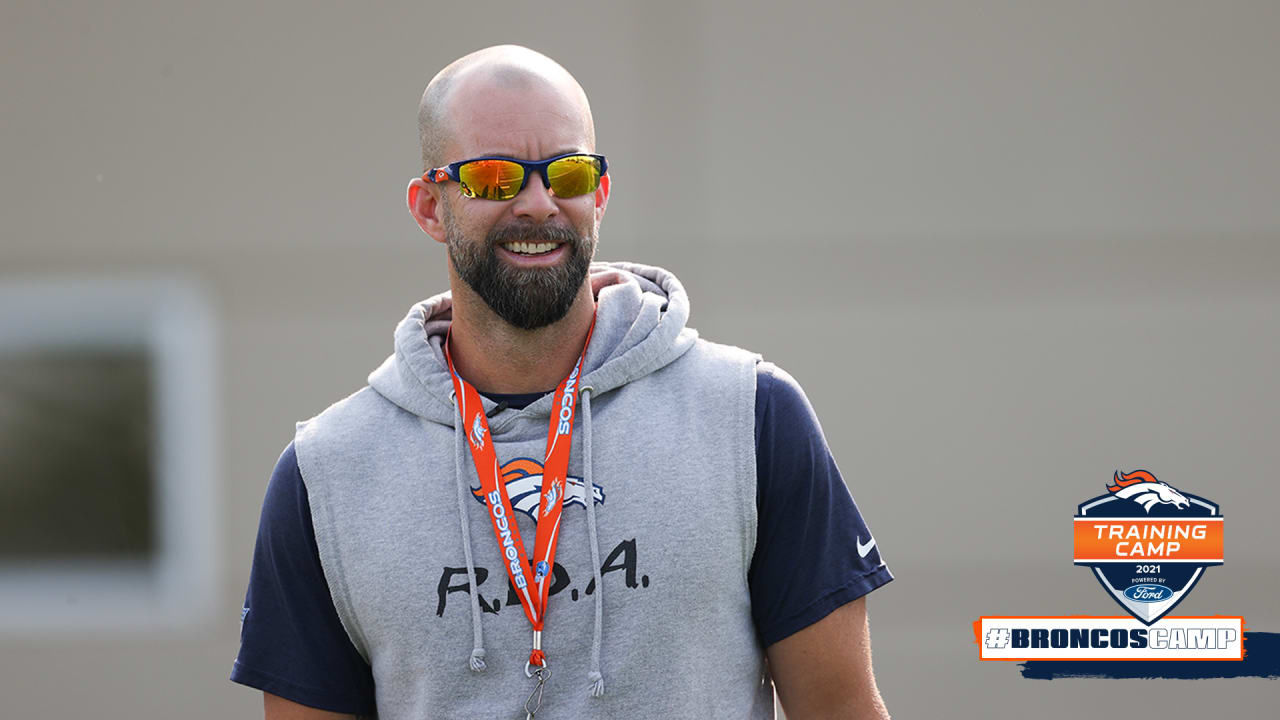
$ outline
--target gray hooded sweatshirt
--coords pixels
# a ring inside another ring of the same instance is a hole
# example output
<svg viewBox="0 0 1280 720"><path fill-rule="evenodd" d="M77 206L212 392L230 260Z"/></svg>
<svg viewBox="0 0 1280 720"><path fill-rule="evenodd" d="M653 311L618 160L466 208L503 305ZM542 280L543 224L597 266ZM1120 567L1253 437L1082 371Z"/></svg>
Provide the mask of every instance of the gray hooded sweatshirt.
<svg viewBox="0 0 1280 720"><path fill-rule="evenodd" d="M773 691L751 617L747 575L756 542L756 474L754 436L755 366L760 357L740 349L708 342L687 326L689 299L676 277L660 268L624 263L595 263L590 271L598 318L585 361L569 464L569 480L542 642L551 674L536 718L773 718ZM395 331L395 353L370 375L366 387L298 426L294 445L309 498L321 564L339 616L354 645L372 667L379 717L387 719L524 717L524 702L536 684L525 673L533 632L508 580L461 424L441 346L452 315L447 292L415 305ZM522 536L531 555L552 396L546 395L523 409L499 409L490 419L491 437Z"/></svg>

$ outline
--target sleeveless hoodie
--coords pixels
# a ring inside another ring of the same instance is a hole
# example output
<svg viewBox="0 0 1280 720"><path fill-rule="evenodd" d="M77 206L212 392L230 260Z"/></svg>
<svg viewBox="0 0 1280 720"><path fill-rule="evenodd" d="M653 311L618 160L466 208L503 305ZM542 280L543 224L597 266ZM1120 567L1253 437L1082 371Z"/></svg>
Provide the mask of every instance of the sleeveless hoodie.
<svg viewBox="0 0 1280 720"><path fill-rule="evenodd" d="M597 299L597 319L580 382L563 515L542 643L551 673L536 718L772 718L773 690L751 617L747 575L757 537L754 415L756 354L708 342L687 326L689 299L675 275L659 268L627 263L594 263L589 276ZM310 503L320 560L339 617L356 649L371 664L380 719L523 717L525 701L536 684L525 675L532 629L511 588L459 418L442 344L451 319L451 296L446 292L415 305L395 330L395 353L369 376L369 385L297 426L295 449ZM549 393L521 410L501 408L485 398L493 443L522 536L531 555L552 397Z"/></svg>

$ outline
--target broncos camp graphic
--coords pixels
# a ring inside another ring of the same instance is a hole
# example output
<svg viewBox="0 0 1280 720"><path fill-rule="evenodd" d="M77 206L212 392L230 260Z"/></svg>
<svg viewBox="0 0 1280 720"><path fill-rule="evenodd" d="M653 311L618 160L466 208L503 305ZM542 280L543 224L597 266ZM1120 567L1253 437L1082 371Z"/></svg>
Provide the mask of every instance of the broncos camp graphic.
<svg viewBox="0 0 1280 720"><path fill-rule="evenodd" d="M1126 473L1116 471L1106 493L1080 504L1074 522L1074 564L1090 566L1104 589L1122 607L1141 622L1150 626L1174 608L1191 591L1207 566L1223 564L1223 518L1214 503L1171 486L1144 469Z"/></svg>
<svg viewBox="0 0 1280 720"><path fill-rule="evenodd" d="M1208 566L1223 564L1223 517L1215 503L1163 482L1148 470L1116 471L1103 494L1081 503L1073 520L1074 564L1090 567L1105 592L1133 618L1078 615L1032 616L984 616L972 625L981 660L1026 661L1023 677L1047 677L1033 672L1062 677L1231 677L1217 670L1195 669L1196 663L1177 663L1193 669L1178 674L1156 668L1160 663L1114 663L1139 668L1134 674L1116 674L1110 661L1243 661L1245 628L1243 616L1212 615L1168 616L1194 586ZM1058 669L1064 661L1086 661L1075 670ZM1107 661L1105 666L1089 666L1087 661Z"/></svg>
<svg viewBox="0 0 1280 720"><path fill-rule="evenodd" d="M500 466L501 478L505 485L513 510L524 513L536 521L539 515L540 505L539 501L543 482L543 467L541 463L528 458L518 458ZM579 477L569 476L565 488L561 488L558 484L553 488L553 492L564 492L564 508L575 505L585 508L583 479ZM596 505L603 505L605 501L605 494L601 486L593 483L592 496ZM485 504L485 498L480 488L472 487L472 494L479 503Z"/></svg>

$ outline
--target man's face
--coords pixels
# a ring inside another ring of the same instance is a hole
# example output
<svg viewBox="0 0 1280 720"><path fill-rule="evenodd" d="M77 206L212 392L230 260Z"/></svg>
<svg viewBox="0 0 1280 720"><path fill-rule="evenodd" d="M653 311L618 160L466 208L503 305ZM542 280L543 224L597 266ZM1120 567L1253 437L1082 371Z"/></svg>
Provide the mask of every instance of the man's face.
<svg viewBox="0 0 1280 720"><path fill-rule="evenodd" d="M535 173L517 197L507 202L464 197L455 182L441 186L440 207L452 269L498 316L515 327L534 330L564 318L583 285L594 253L603 204L600 192L569 198L556 198ZM461 87L454 98L448 162L495 155L527 160L539 160L570 152L592 152L590 133L575 97L543 85L515 89L482 85Z"/></svg>
<svg viewBox="0 0 1280 720"><path fill-rule="evenodd" d="M460 278L504 321L520 329L533 330L554 323L565 316L584 282L595 249L596 237L594 224L582 228L572 228L554 224L513 221L494 224L483 238L477 240L478 232L470 235L460 227L452 206L458 202L476 202L475 198L442 198L441 207L451 265ZM556 249L540 254L522 254L515 243L530 245L555 245ZM541 178L531 178L530 183L538 182Z"/></svg>

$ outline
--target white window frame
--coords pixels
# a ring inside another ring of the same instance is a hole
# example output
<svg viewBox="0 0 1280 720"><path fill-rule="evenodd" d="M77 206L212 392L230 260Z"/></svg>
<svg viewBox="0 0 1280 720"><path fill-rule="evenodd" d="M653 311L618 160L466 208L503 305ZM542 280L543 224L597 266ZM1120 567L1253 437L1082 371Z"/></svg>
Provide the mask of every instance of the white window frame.
<svg viewBox="0 0 1280 720"><path fill-rule="evenodd" d="M216 457L215 322L208 298L196 281L181 277L125 277L61 276L44 278L0 278L0 351L59 348L144 348L149 355L152 396L154 518L156 543L150 561L45 561L41 564L0 564L0 634L107 631L171 630L203 623L212 616L216 603L218 502Z"/></svg>

